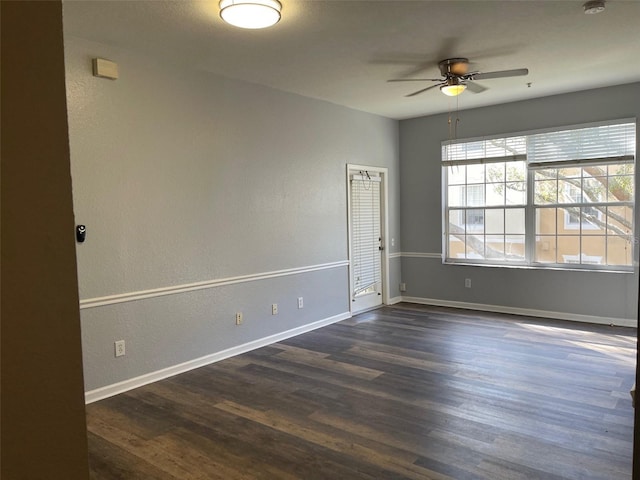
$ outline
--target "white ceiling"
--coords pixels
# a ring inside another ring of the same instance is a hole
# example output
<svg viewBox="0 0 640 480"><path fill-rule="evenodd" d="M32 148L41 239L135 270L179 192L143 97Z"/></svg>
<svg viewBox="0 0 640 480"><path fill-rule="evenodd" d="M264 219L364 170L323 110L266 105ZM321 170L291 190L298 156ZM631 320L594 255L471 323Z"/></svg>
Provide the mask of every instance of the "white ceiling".
<svg viewBox="0 0 640 480"><path fill-rule="evenodd" d="M196 68L396 119L401 119L442 112L455 107L455 102L435 89L413 97L404 96L432 83L387 83L387 79L409 77L440 77L436 62L447 57L469 57L473 70L492 71L528 67L529 76L477 81L489 89L476 95L468 91L457 98L459 108L463 109L604 86L640 81L640 0L611 0L606 3L606 11L596 15L584 15L581 0L549 1L544 0L510 1L283 0L282 20L274 27L263 30L244 30L227 25L219 18L217 1L76 1L64 0L65 33L163 58L186 68Z"/></svg>

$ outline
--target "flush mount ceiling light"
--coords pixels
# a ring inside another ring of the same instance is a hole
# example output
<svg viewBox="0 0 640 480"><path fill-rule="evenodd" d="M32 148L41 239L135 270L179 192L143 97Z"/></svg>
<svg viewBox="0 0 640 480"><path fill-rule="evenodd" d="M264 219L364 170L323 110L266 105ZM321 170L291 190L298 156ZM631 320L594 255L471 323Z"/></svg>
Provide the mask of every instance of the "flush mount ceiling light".
<svg viewBox="0 0 640 480"><path fill-rule="evenodd" d="M584 12L586 14L595 14L603 12L605 9L605 0L593 0L587 2L583 4Z"/></svg>
<svg viewBox="0 0 640 480"><path fill-rule="evenodd" d="M236 27L251 29L257 29L266 28L276 24L281 19L281 5L279 1L275 0L220 0L220 16L226 22Z"/></svg>
<svg viewBox="0 0 640 480"><path fill-rule="evenodd" d="M449 78L446 85L441 85L440 89L445 95L450 96L457 96L466 90L467 86L459 81L457 78Z"/></svg>

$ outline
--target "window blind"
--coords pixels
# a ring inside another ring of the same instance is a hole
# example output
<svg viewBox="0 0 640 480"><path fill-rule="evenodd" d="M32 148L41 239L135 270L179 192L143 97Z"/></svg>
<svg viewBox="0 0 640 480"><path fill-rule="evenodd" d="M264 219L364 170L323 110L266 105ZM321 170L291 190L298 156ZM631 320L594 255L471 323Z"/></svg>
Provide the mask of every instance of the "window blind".
<svg viewBox="0 0 640 480"><path fill-rule="evenodd" d="M523 136L513 136L515 137L492 138L461 142L447 142L442 145L442 160L443 164L452 165L456 165L478 163L502 162L510 160L524 160L526 157L526 138Z"/></svg>
<svg viewBox="0 0 640 480"><path fill-rule="evenodd" d="M603 125L547 132L528 136L527 157L530 165L541 164L552 162L570 162L591 161L599 159L616 160L633 160L636 143L634 123L623 123L621 124Z"/></svg>
<svg viewBox="0 0 640 480"><path fill-rule="evenodd" d="M380 246L381 242L380 223L380 186L381 178L372 174L366 175L351 175L351 186L352 216L351 220L352 236L352 245L353 293L354 297L381 281Z"/></svg>

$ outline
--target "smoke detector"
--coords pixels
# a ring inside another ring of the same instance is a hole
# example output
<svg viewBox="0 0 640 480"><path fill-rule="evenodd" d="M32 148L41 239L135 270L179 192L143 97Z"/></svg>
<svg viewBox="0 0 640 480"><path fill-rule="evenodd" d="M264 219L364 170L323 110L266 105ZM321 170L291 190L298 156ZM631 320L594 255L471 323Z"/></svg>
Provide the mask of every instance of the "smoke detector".
<svg viewBox="0 0 640 480"><path fill-rule="evenodd" d="M605 0L591 0L583 4L584 12L586 14L595 14L603 12L605 9Z"/></svg>

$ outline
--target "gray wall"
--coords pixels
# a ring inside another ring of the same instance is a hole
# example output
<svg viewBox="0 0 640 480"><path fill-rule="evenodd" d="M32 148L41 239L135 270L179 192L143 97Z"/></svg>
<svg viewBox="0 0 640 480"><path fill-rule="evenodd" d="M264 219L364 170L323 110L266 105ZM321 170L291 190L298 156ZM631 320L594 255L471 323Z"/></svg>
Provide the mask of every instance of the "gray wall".
<svg viewBox="0 0 640 480"><path fill-rule="evenodd" d="M80 293L86 390L92 390L349 312L347 266L340 266L189 291L128 301L131 293L253 275L344 262L348 256L347 230L346 163L389 167L390 233L399 247L398 122L311 99L184 68L108 46L66 36L65 46L74 204L77 223L87 224L87 241L77 246ZM103 57L118 62L121 77L115 81L92 77L91 57ZM114 359L113 341L126 339L127 356ZM394 258L391 285L398 286L400 258ZM108 296L104 305L87 308L87 301ZM244 325L235 326L235 311L244 312ZM271 316L271 303L279 303L279 315ZM298 296L304 296L304 310L297 310Z"/></svg>
<svg viewBox="0 0 640 480"><path fill-rule="evenodd" d="M77 281L67 119L65 96L61 1L51 2L1 2L2 32L2 253L1 344L2 376L1 479L17 479L80 480L89 478Z"/></svg>
<svg viewBox="0 0 640 480"><path fill-rule="evenodd" d="M434 303L482 306L498 310L502 307L549 312L558 318L574 318L581 315L600 317L605 321L613 319L635 319L638 290L637 268L635 274L617 273L537 270L520 268L497 268L474 266L443 265L440 258L404 256L402 260L402 276L407 285L406 296L416 301L428 299ZM448 138L447 114L400 121L402 251L424 254L441 254L442 244L441 142ZM640 117L640 84L636 83L489 107L461 111L457 138L468 138L612 119ZM464 288L464 278L471 278L473 287L469 289ZM619 323L636 325L634 320ZM459 101L464 106L464 96Z"/></svg>

